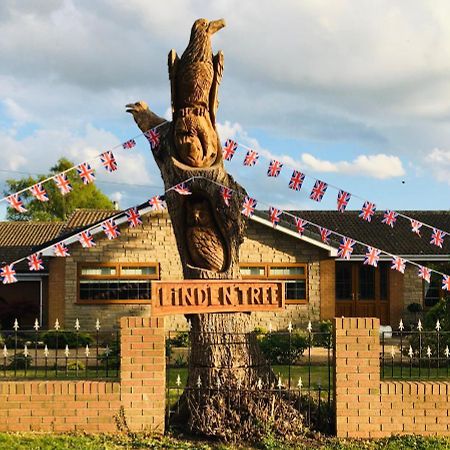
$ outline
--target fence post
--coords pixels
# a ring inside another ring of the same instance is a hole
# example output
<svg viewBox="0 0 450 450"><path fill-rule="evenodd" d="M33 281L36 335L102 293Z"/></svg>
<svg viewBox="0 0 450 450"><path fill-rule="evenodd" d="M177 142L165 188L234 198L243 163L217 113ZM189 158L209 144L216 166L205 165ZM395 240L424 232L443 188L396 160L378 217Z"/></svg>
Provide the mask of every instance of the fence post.
<svg viewBox="0 0 450 450"><path fill-rule="evenodd" d="M120 374L121 392L121 404L124 408L125 418L128 426L131 431L149 430L163 433L165 418L165 341L164 318L134 317L123 317L120 322L121 328L121 370Z"/></svg>
<svg viewBox="0 0 450 450"><path fill-rule="evenodd" d="M379 318L335 318L334 322L335 364L335 381L334 386L336 422L336 433L338 437L376 437L381 430L380 367Z"/></svg>

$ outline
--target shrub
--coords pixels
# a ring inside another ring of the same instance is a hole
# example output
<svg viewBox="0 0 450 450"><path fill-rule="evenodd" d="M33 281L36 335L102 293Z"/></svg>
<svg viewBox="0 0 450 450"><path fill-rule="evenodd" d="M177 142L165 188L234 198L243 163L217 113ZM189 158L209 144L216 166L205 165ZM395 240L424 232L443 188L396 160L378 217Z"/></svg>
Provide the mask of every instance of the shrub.
<svg viewBox="0 0 450 450"><path fill-rule="evenodd" d="M260 347L265 357L269 360L271 364L293 364L298 358L302 356L306 348L308 348L308 336L303 332L299 331L295 331L291 333L268 333L259 337L259 341ZM290 339L292 344L289 346Z"/></svg>
<svg viewBox="0 0 450 450"><path fill-rule="evenodd" d="M81 371L85 370L85 365L82 361L76 360L72 360L67 362L67 370L72 371Z"/></svg>
<svg viewBox="0 0 450 450"><path fill-rule="evenodd" d="M18 370L24 370L26 367L27 371L30 367L32 362L32 357L29 355L25 356L23 352L19 352L21 353L17 353L12 357L8 367L12 369L16 368Z"/></svg>
<svg viewBox="0 0 450 450"><path fill-rule="evenodd" d="M169 342L171 346L176 347L188 347L190 342L189 333L189 331L181 331L183 332L178 332L176 336L172 338L168 339Z"/></svg>
<svg viewBox="0 0 450 450"><path fill-rule="evenodd" d="M332 322L329 320L324 320L312 324L313 332L317 333L319 334L314 334L313 339L313 345L316 346L327 348L332 345Z"/></svg>
<svg viewBox="0 0 450 450"><path fill-rule="evenodd" d="M62 331L58 332L53 330L46 332L42 334L41 338L43 342L47 345L49 349L56 349L56 344L58 340L58 349L64 349L67 345L71 348L75 348L78 343L78 347L84 347L87 345L91 345L93 341L92 337L87 333L78 333L78 342L77 339L77 333L70 331Z"/></svg>
<svg viewBox="0 0 450 450"><path fill-rule="evenodd" d="M109 346L107 352L106 350L98 356L98 358L102 365L106 367L107 364L109 369L118 369L120 362L120 343L115 339Z"/></svg>
<svg viewBox="0 0 450 450"><path fill-rule="evenodd" d="M422 312L423 309L421 304L417 303L412 303L407 306L407 310L411 313L418 313Z"/></svg>

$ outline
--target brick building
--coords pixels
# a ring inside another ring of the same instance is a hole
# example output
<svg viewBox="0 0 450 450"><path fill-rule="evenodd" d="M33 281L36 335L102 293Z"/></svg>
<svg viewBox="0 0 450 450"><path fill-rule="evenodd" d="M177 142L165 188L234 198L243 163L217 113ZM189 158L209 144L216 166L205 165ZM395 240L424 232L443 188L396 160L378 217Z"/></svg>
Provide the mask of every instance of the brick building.
<svg viewBox="0 0 450 450"><path fill-rule="evenodd" d="M96 247L84 250L77 242L70 246L70 257L62 258L46 256L45 271L30 273L24 263L16 265L19 283L0 286L0 320L2 328L9 328L16 315L20 318L23 327L31 326L37 316L44 325L52 326L56 319L70 328L78 317L85 327L92 327L98 317L105 324L116 325L122 316L151 314L151 280L174 280L182 278L181 265L168 213L149 213L142 217L143 225L133 230L122 224L120 238L110 241L102 234L95 235ZM396 325L401 317L405 318L408 303L419 303L425 308L432 306L444 294L440 289L440 280L432 278L431 283L424 283L417 275L417 267L408 265L404 276L390 269L390 258L381 259L377 269L363 264L365 248L357 245L349 262L336 259L338 242L332 240L325 245L312 227L300 237L292 223L286 222L274 229L265 212L259 211L249 222L247 236L241 248L240 260L242 277L253 279L279 279L286 281L286 309L282 312L254 313L255 326L285 328L290 320L295 324L341 316L367 316L380 317L381 323ZM429 237L424 230L422 239L412 233L409 222L399 220L393 229L381 223L380 216L376 215L370 225L358 218L356 210L343 213L332 211L302 211L297 214L309 222L344 234L373 246L431 267L438 267L447 273L450 250L450 242L445 242L442 249L429 244ZM118 212L112 211L76 210L65 223L7 222L0 223L0 262L9 263L64 238L74 238L84 228L100 222ZM414 211L409 215L443 230L450 229L450 213L439 211ZM187 325L183 316L174 316L166 321L166 327L172 329L182 328Z"/></svg>

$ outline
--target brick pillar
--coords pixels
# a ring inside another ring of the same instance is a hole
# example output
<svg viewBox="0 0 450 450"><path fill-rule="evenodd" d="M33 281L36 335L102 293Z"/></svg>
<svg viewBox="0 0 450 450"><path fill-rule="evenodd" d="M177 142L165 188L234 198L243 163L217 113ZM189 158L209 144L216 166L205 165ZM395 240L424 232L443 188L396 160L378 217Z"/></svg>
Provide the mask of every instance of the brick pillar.
<svg viewBox="0 0 450 450"><path fill-rule="evenodd" d="M380 370L379 357L380 353L379 330L379 318L336 318L334 330L335 356L335 391L336 432L338 437L376 437L381 431Z"/></svg>
<svg viewBox="0 0 450 450"><path fill-rule="evenodd" d="M123 317L120 322L121 328L121 403L124 408L125 417L130 430L135 431L149 430L163 433L165 418L165 341L164 318L134 317Z"/></svg>

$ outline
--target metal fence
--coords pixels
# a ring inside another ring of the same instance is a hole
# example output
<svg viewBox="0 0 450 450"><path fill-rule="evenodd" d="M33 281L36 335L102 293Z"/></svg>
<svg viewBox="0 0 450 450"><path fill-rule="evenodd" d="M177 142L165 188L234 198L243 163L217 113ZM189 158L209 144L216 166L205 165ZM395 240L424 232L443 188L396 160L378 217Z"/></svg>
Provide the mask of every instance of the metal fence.
<svg viewBox="0 0 450 450"><path fill-rule="evenodd" d="M426 330L419 319L418 324L405 327L401 320L397 331L383 331L380 336L381 344L380 362L382 379L407 379L432 380L449 379L450 370L450 332L444 331L438 319L433 329Z"/></svg>
<svg viewBox="0 0 450 450"><path fill-rule="evenodd" d="M322 432L333 432L334 427L333 410L333 345L331 332L313 332L310 323L306 330L294 330L291 325L287 331L253 332L250 337L242 340L242 345L248 345L249 340L257 342L264 361L264 374L248 383L239 381L231 385L227 385L225 372L243 370L232 366L214 367L217 376L209 379L203 379L199 376L188 384L188 372L191 354L190 343L192 332L169 332L166 341L166 354L167 366L166 375L167 399L166 403L167 423L171 424L171 418L178 414L182 398L193 398L200 407L213 397L222 394L223 401L236 403L251 395L257 402L269 396L273 399L279 398L285 400L302 415L306 425ZM222 338L210 339L220 345L230 340L236 346L236 335L230 338L222 334Z"/></svg>
<svg viewBox="0 0 450 450"><path fill-rule="evenodd" d="M94 330L82 329L77 318L72 330L61 328L57 319L53 329L42 330L36 319L33 329L22 329L16 319L11 330L0 330L0 343L3 348L0 352L0 380L41 379L117 379L119 375L120 354L119 345L119 330L103 330L98 319Z"/></svg>

